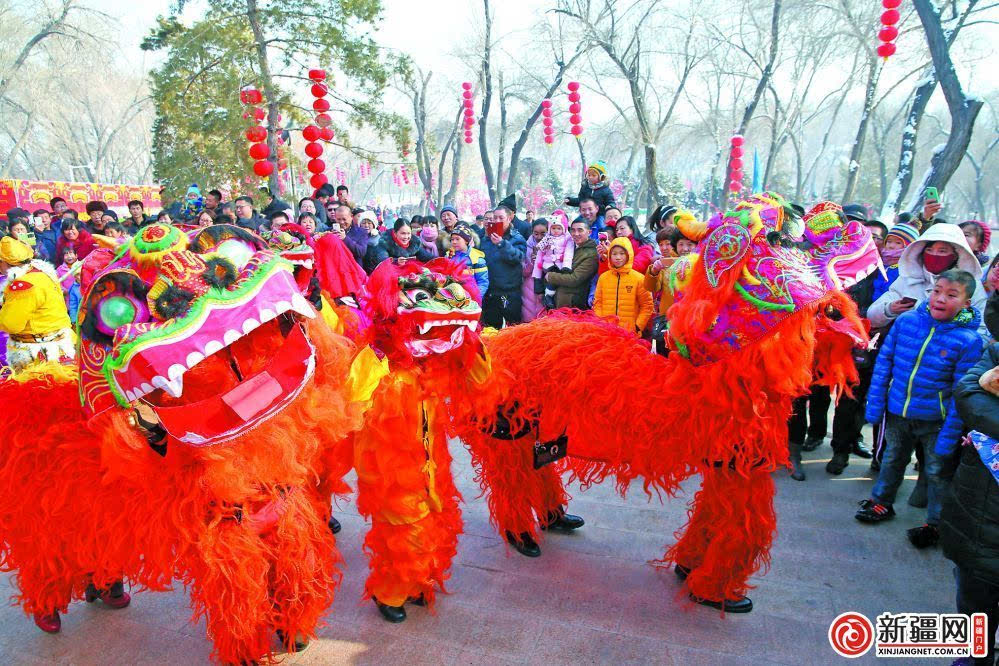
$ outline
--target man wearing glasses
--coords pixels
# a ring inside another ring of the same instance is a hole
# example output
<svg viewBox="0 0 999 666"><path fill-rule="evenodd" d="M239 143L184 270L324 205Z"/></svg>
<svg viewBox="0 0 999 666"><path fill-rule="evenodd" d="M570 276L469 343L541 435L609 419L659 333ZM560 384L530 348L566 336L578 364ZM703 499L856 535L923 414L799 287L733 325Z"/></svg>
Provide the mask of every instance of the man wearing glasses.
<svg viewBox="0 0 999 666"><path fill-rule="evenodd" d="M234 203L234 207L236 215L236 223L237 225L255 232L259 232L260 228L264 222L263 218L257 215L253 208L253 201L251 197L243 195L237 198Z"/></svg>

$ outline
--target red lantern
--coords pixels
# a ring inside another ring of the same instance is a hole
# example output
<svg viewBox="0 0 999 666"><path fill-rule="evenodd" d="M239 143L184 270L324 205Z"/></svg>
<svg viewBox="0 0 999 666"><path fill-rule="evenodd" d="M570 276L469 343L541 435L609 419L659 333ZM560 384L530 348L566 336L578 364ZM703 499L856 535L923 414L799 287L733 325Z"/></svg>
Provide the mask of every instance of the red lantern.
<svg viewBox="0 0 999 666"><path fill-rule="evenodd" d="M311 142L315 141L319 138L320 134L320 129L314 125L309 125L304 128L302 132L303 138L307 141Z"/></svg>
<svg viewBox="0 0 999 666"><path fill-rule="evenodd" d="M578 103L574 103L569 106L569 112L572 114L576 114L580 113L581 109L581 104L577 102Z"/></svg>
<svg viewBox="0 0 999 666"><path fill-rule="evenodd" d="M466 117L464 121L464 125L466 128L470 128L475 124L475 120L474 119L470 117Z"/></svg>
<svg viewBox="0 0 999 666"><path fill-rule="evenodd" d="M570 122L571 124L576 125L580 124L582 120L581 115L578 114L574 114L570 116Z"/></svg>
<svg viewBox="0 0 999 666"><path fill-rule="evenodd" d="M248 141L252 143L265 141L267 137L266 129L261 126L255 126L248 128L245 134Z"/></svg>
<svg viewBox="0 0 999 666"><path fill-rule="evenodd" d="M882 6L886 9L897 9L901 4L901 0L882 0Z"/></svg>
<svg viewBox="0 0 999 666"><path fill-rule="evenodd" d="M573 92L577 91L580 87L580 83L574 81L573 82L569 82L567 85L568 90Z"/></svg>
<svg viewBox="0 0 999 666"><path fill-rule="evenodd" d="M334 136L334 130L330 127L323 127L320 131L320 138L324 141L328 142L333 140Z"/></svg>
<svg viewBox="0 0 999 666"><path fill-rule="evenodd" d="M473 139L471 135L466 135L464 138L464 142L467 144L471 144L473 141Z"/></svg>
<svg viewBox="0 0 999 666"><path fill-rule="evenodd" d="M311 86L311 93L315 98L320 98L324 97L328 93L328 89L325 83L316 83Z"/></svg>
<svg viewBox="0 0 999 666"><path fill-rule="evenodd" d="M578 92L571 92L568 96L568 100L572 103L579 102L580 100L580 96Z"/></svg>
<svg viewBox="0 0 999 666"><path fill-rule="evenodd" d="M240 91L240 100L245 104L250 105L262 103L262 94L258 89L252 88L245 88Z"/></svg>
<svg viewBox="0 0 999 666"><path fill-rule="evenodd" d="M270 156L270 149L266 143L255 143L250 146L249 151L250 157L256 160L264 160Z"/></svg>
<svg viewBox="0 0 999 666"><path fill-rule="evenodd" d="M330 110L330 104L328 100L323 98L320 98L313 101L313 109L318 112L324 112Z"/></svg>
<svg viewBox="0 0 999 666"><path fill-rule="evenodd" d="M896 44L889 42L887 43L883 43L878 46L877 51L878 56L884 58L888 58L896 52Z"/></svg>
<svg viewBox="0 0 999 666"><path fill-rule="evenodd" d="M739 146L734 146L731 151L731 156L734 158L741 158L744 154L743 148Z"/></svg>
<svg viewBox="0 0 999 666"><path fill-rule="evenodd" d="M264 120L266 118L267 114L265 110L261 108L255 108L253 111L253 116L255 120L259 122Z"/></svg>
<svg viewBox="0 0 999 666"><path fill-rule="evenodd" d="M547 136L549 136L554 135L555 131L553 127L549 125L550 126L545 126L543 129L543 134Z"/></svg>
<svg viewBox="0 0 999 666"><path fill-rule="evenodd" d="M745 176L741 170L733 170L730 175L730 180L741 182Z"/></svg>
<svg viewBox="0 0 999 666"><path fill-rule="evenodd" d="M550 99L546 99L542 100L541 105L543 109L550 109L552 103Z"/></svg>
<svg viewBox="0 0 999 666"><path fill-rule="evenodd" d="M463 89L467 90L471 89L472 85L471 83L466 81L461 84Z"/></svg>
<svg viewBox="0 0 999 666"><path fill-rule="evenodd" d="M468 100L472 99L473 95L472 91L470 90L465 90L462 94L464 99Z"/></svg>
<svg viewBox="0 0 999 666"><path fill-rule="evenodd" d="M897 38L898 34L898 29L893 26L886 26L879 31L878 36L880 41L885 42L892 42Z"/></svg>
<svg viewBox="0 0 999 666"><path fill-rule="evenodd" d="M744 137L741 135L733 135L730 140L731 146L742 146L744 143Z"/></svg>
<svg viewBox="0 0 999 666"><path fill-rule="evenodd" d="M474 115L474 110L471 108L466 107L464 110L464 116L469 117L475 116Z"/></svg>
<svg viewBox="0 0 999 666"><path fill-rule="evenodd" d="M274 170L274 165L271 161L262 160L254 163L253 170L256 175L262 177L266 177L272 174Z"/></svg>
<svg viewBox="0 0 999 666"><path fill-rule="evenodd" d="M741 190L742 186L741 182L735 181L731 181L729 184L729 188L731 192L737 192Z"/></svg>
<svg viewBox="0 0 999 666"><path fill-rule="evenodd" d="M316 174L321 173L325 171L326 165L324 161L320 159L311 159L307 164L307 169L312 173Z"/></svg>
<svg viewBox="0 0 999 666"><path fill-rule="evenodd" d="M546 135L544 138L544 142L549 145L550 145L554 142L554 137L550 135Z"/></svg>
<svg viewBox="0 0 999 666"><path fill-rule="evenodd" d="M308 78L316 82L325 80L327 75L325 70L319 69L310 69L308 73Z"/></svg>
<svg viewBox="0 0 999 666"><path fill-rule="evenodd" d="M316 158L323 154L323 146L320 144L315 142L311 142L305 145L305 154L311 158Z"/></svg>
<svg viewBox="0 0 999 666"><path fill-rule="evenodd" d="M739 158L733 158L730 162L729 166L731 170L738 170L742 169L743 165L743 161Z"/></svg>
<svg viewBox="0 0 999 666"><path fill-rule="evenodd" d="M581 135L583 131L583 128L579 125L573 125L570 130L572 135L577 136Z"/></svg>
<svg viewBox="0 0 999 666"><path fill-rule="evenodd" d="M900 19L900 12L895 9L889 9L882 13L881 18L881 23L886 26L896 25Z"/></svg>
<svg viewBox="0 0 999 666"><path fill-rule="evenodd" d="M315 121L317 125L321 128L327 128L332 124L332 120L331 116L325 113L321 113L316 116Z"/></svg>
<svg viewBox="0 0 999 666"><path fill-rule="evenodd" d="M323 174L313 174L310 179L310 184L314 189L318 189L327 183L328 181L327 177Z"/></svg>

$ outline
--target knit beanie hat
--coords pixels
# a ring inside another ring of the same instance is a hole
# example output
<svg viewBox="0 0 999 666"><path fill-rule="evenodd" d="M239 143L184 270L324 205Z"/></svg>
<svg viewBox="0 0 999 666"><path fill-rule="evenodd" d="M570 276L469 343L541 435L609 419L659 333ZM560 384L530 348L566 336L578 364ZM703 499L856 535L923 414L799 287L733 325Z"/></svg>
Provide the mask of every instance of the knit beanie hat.
<svg viewBox="0 0 999 666"><path fill-rule="evenodd" d="M890 236L894 236L903 242L906 247L913 242L919 237L919 233L917 229L910 224L902 223L898 223L891 228L886 235L886 239Z"/></svg>
<svg viewBox="0 0 999 666"><path fill-rule="evenodd" d="M591 169L596 171L600 176L602 180L608 178L608 172L606 163L602 160L598 160L587 166L587 171Z"/></svg>
<svg viewBox="0 0 999 666"><path fill-rule="evenodd" d="M471 247L472 241L472 235L470 230L465 224L461 224L455 226L451 233L451 236L458 236L461 238Z"/></svg>
<svg viewBox="0 0 999 666"><path fill-rule="evenodd" d="M991 238L991 229L987 223L979 220L968 220L978 225L982 231L982 251L986 252L990 246Z"/></svg>
<svg viewBox="0 0 999 666"><path fill-rule="evenodd" d="M442 217L444 212L450 212L454 214L457 219L458 215L456 208L452 205L446 205L440 209L440 216Z"/></svg>

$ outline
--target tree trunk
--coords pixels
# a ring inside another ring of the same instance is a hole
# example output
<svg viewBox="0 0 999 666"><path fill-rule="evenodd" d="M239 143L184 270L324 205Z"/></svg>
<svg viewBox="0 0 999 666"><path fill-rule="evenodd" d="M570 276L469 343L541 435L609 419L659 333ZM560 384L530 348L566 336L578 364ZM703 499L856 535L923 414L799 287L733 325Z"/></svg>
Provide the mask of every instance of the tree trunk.
<svg viewBox="0 0 999 666"><path fill-rule="evenodd" d="M768 61L762 71L751 101L745 109L737 133L743 136L770 81L778 52L779 22L782 0L774 0L772 9L771 24L771 40ZM723 188L720 207L723 211L727 206L730 190L726 181ZM729 162L732 158L730 147L729 156Z"/></svg>
<svg viewBox="0 0 999 666"><path fill-rule="evenodd" d="M492 100L491 55L491 25L492 21L489 10L489 0L483 0L485 23L485 43L481 65L481 74L483 86L483 95L479 121L479 134L478 138L479 150L491 206L495 206L497 202L495 178L489 154L487 134L488 116Z"/></svg>
<svg viewBox="0 0 999 666"><path fill-rule="evenodd" d="M273 84L267 53L266 39L262 31L259 21L257 0L246 0L247 16L253 34L260 76L268 111L267 118L268 125L267 144L270 150L270 156L268 160L275 166L268 179L268 186L273 197L277 197L279 190L279 175L277 161L278 107L276 99L276 91Z"/></svg>
<svg viewBox="0 0 999 666"><path fill-rule="evenodd" d="M962 161L970 142L977 117L984 103L981 99L970 97L965 94L954 67L949 51L949 43L942 27L939 12L931 0L913 0L913 4L922 23L935 69L951 115L951 125L947 142L942 149L934 153L919 193L926 187L935 187L942 192ZM912 197L910 208L914 213L922 204L921 197Z"/></svg>
<svg viewBox="0 0 999 666"><path fill-rule="evenodd" d="M498 75L499 85L500 122L498 155L496 173L496 180L497 198L506 195L501 194L499 190L500 183L503 181L503 174L505 157L506 137L508 125L507 117L506 93L503 73L501 70Z"/></svg>
<svg viewBox="0 0 999 666"><path fill-rule="evenodd" d="M882 60L871 54L868 58L868 74L865 92L865 100L855 138L851 148L846 185L841 201L847 203L851 201L855 192L860 172L860 161L862 156L871 114L875 100L875 95L882 68Z"/></svg>
<svg viewBox="0 0 999 666"><path fill-rule="evenodd" d="M462 106L459 107L454 125L447 141L442 149L438 165L437 176L437 200L440 206L447 205L451 201L447 201L443 192L443 175L446 158L449 151L455 146L461 143L461 139L458 138L458 130L461 125L462 117ZM447 195L451 194L454 186L453 180Z"/></svg>
<svg viewBox="0 0 999 666"><path fill-rule="evenodd" d="M923 115L937 85L937 80L932 66L924 77L916 86L902 132L900 154L895 177L890 186L881 210L880 219L885 220L894 218L910 187L916 155L918 133Z"/></svg>

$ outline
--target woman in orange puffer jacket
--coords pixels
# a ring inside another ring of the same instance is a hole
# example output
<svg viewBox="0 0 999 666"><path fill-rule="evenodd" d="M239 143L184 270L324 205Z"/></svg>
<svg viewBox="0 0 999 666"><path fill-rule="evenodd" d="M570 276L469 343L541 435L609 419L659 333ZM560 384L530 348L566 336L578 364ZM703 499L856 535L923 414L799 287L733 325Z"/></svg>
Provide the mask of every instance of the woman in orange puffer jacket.
<svg viewBox="0 0 999 666"><path fill-rule="evenodd" d="M653 314L653 300L651 294L644 285L644 276L632 268L634 257L632 245L629 238L617 238L611 243L608 253L609 269L599 277L596 287L593 309L595 314L602 318L616 317L618 325L636 334L640 334Z"/></svg>

